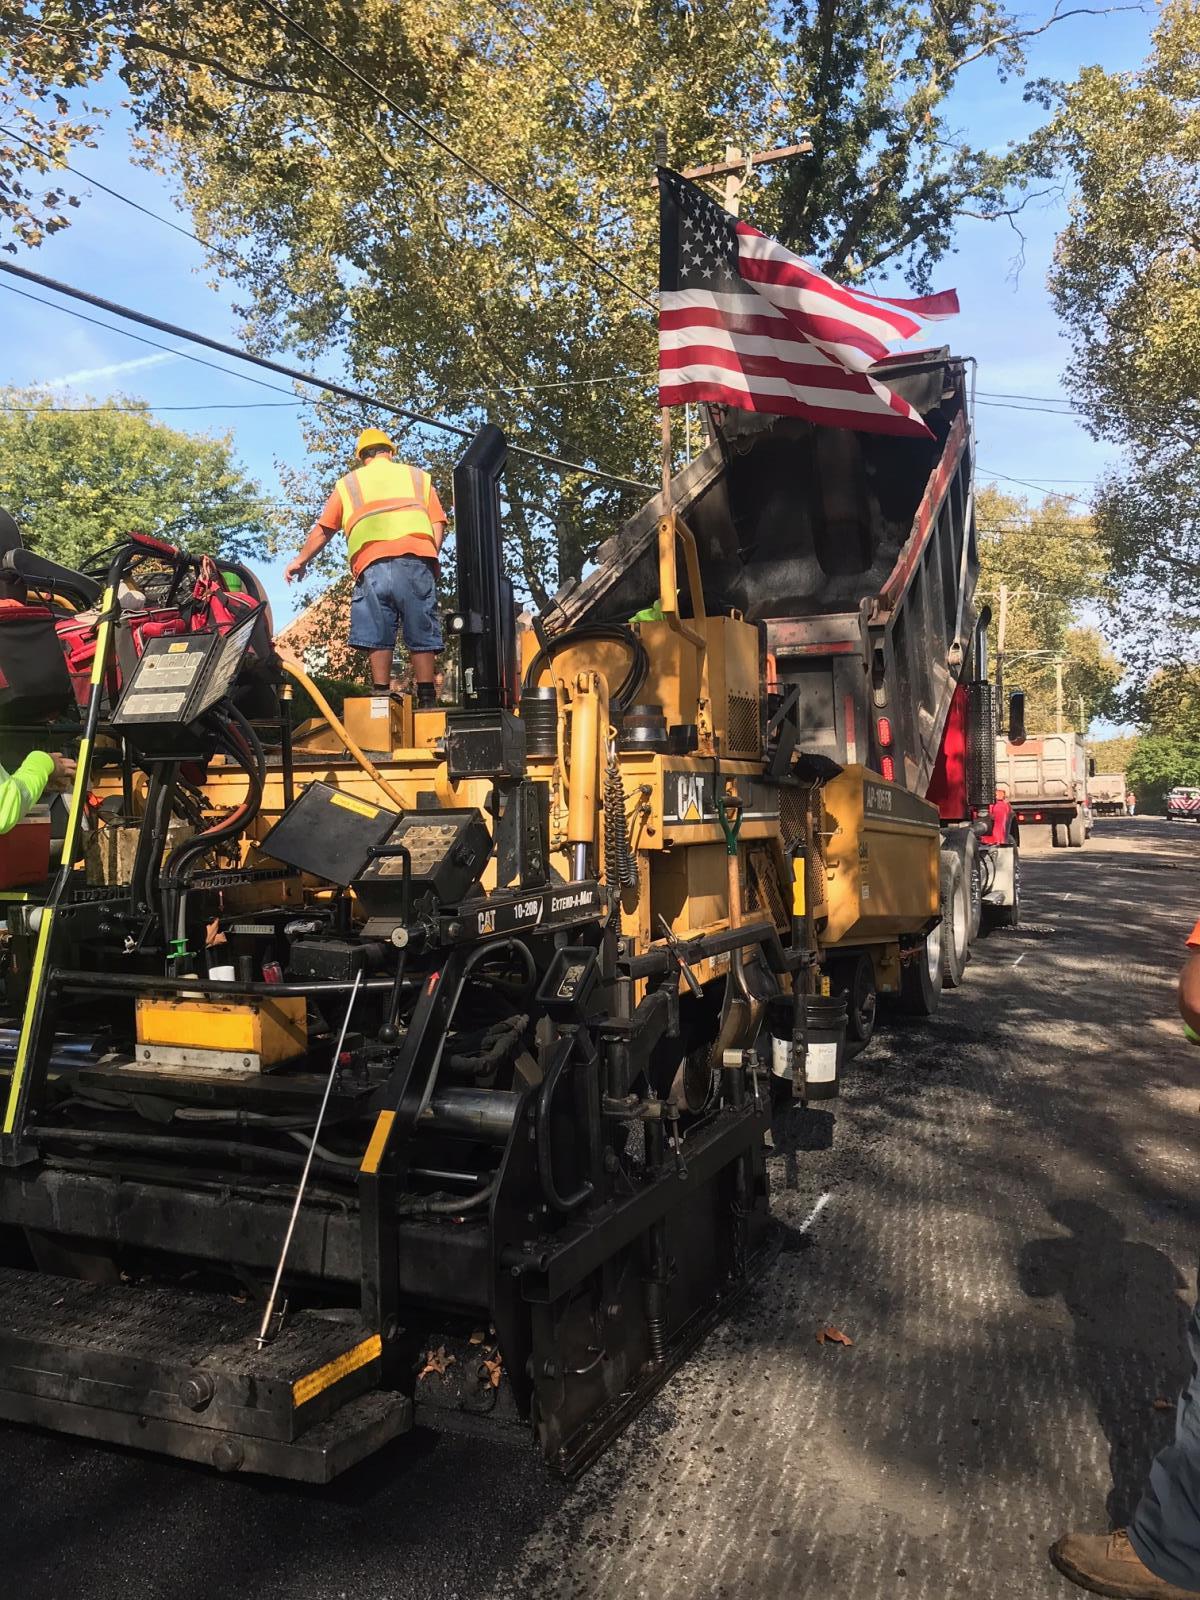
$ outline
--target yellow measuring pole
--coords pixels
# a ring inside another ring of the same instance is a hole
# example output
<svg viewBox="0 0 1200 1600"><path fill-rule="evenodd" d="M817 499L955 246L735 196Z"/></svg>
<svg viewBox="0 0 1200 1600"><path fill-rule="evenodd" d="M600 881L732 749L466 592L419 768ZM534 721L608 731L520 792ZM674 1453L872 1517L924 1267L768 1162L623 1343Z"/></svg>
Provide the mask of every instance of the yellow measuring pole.
<svg viewBox="0 0 1200 1600"><path fill-rule="evenodd" d="M42 910L29 987L1 1131L6 1141L18 1134L28 1097L31 1064L35 1056L46 1008L46 979L57 905L68 888L78 851L103 681L109 654L117 584L112 577L104 592L90 683L90 697L84 732L79 744L76 773L62 846L60 866L47 902Z"/></svg>

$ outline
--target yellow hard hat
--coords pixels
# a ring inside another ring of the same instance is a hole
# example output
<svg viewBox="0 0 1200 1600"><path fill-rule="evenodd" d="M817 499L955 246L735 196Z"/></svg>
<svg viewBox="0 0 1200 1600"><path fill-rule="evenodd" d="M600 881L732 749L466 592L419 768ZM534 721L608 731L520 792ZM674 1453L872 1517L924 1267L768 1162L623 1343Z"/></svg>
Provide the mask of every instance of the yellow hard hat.
<svg viewBox="0 0 1200 1600"><path fill-rule="evenodd" d="M366 450L379 447L384 447L394 451L395 447L390 438L381 430L377 428L367 428L361 432L356 442L355 451L356 457L361 457Z"/></svg>

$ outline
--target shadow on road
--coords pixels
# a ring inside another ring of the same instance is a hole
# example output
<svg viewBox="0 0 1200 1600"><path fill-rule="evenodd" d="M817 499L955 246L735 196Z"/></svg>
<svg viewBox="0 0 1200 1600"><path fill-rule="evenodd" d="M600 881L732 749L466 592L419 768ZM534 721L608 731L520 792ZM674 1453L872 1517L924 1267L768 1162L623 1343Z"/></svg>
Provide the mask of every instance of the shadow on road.
<svg viewBox="0 0 1200 1600"><path fill-rule="evenodd" d="M1154 1407L1156 1397L1172 1397L1187 1369L1186 1334L1187 1309L1179 1296L1185 1282L1172 1261L1155 1247L1126 1239L1124 1226L1111 1212L1089 1201L1062 1197L1049 1203L1049 1215L1069 1232L1028 1242L1019 1254L1020 1287L1033 1298L1060 1297L1072 1319L1079 1381L1088 1394L1109 1447L1111 1486L1106 1502L1111 1527L1124 1526L1138 1500L1150 1460L1163 1441L1161 1419Z"/></svg>

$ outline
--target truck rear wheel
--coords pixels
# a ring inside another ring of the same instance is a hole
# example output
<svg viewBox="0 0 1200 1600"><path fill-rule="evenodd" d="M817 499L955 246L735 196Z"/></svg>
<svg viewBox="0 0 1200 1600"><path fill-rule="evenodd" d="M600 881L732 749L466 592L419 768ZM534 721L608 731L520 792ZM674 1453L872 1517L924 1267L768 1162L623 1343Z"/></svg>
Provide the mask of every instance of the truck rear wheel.
<svg viewBox="0 0 1200 1600"><path fill-rule="evenodd" d="M910 957L902 962L899 1004L902 1011L913 1016L932 1016L938 1009L943 983L942 948L943 929L940 923L915 947Z"/></svg>
<svg viewBox="0 0 1200 1600"><path fill-rule="evenodd" d="M970 913L969 892L962 861L957 852L943 850L940 857L941 947L941 969L944 986L955 988L961 984L969 956L970 930Z"/></svg>
<svg viewBox="0 0 1200 1600"><path fill-rule="evenodd" d="M1067 825L1066 833L1068 846L1077 848L1082 847L1085 841L1085 820L1081 812L1076 812Z"/></svg>
<svg viewBox="0 0 1200 1600"><path fill-rule="evenodd" d="M831 973L834 993L845 994L847 1009L846 1056L856 1055L864 1049L873 1035L876 1019L878 998L874 964L869 953L864 950L837 962Z"/></svg>

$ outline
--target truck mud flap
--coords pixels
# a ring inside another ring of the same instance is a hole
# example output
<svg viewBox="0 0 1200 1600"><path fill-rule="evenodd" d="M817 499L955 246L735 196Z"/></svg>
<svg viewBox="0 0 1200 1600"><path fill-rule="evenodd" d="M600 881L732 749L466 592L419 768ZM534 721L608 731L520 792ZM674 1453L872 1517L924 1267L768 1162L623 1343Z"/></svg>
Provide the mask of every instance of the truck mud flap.
<svg viewBox="0 0 1200 1600"><path fill-rule="evenodd" d="M379 1339L361 1327L356 1313L299 1312L262 1351L256 1349L256 1309L227 1295L186 1293L155 1287L92 1283L15 1269L0 1269L0 1418L203 1463L224 1471L245 1471L316 1483L327 1482L412 1426L412 1402L404 1395L379 1391Z"/></svg>

